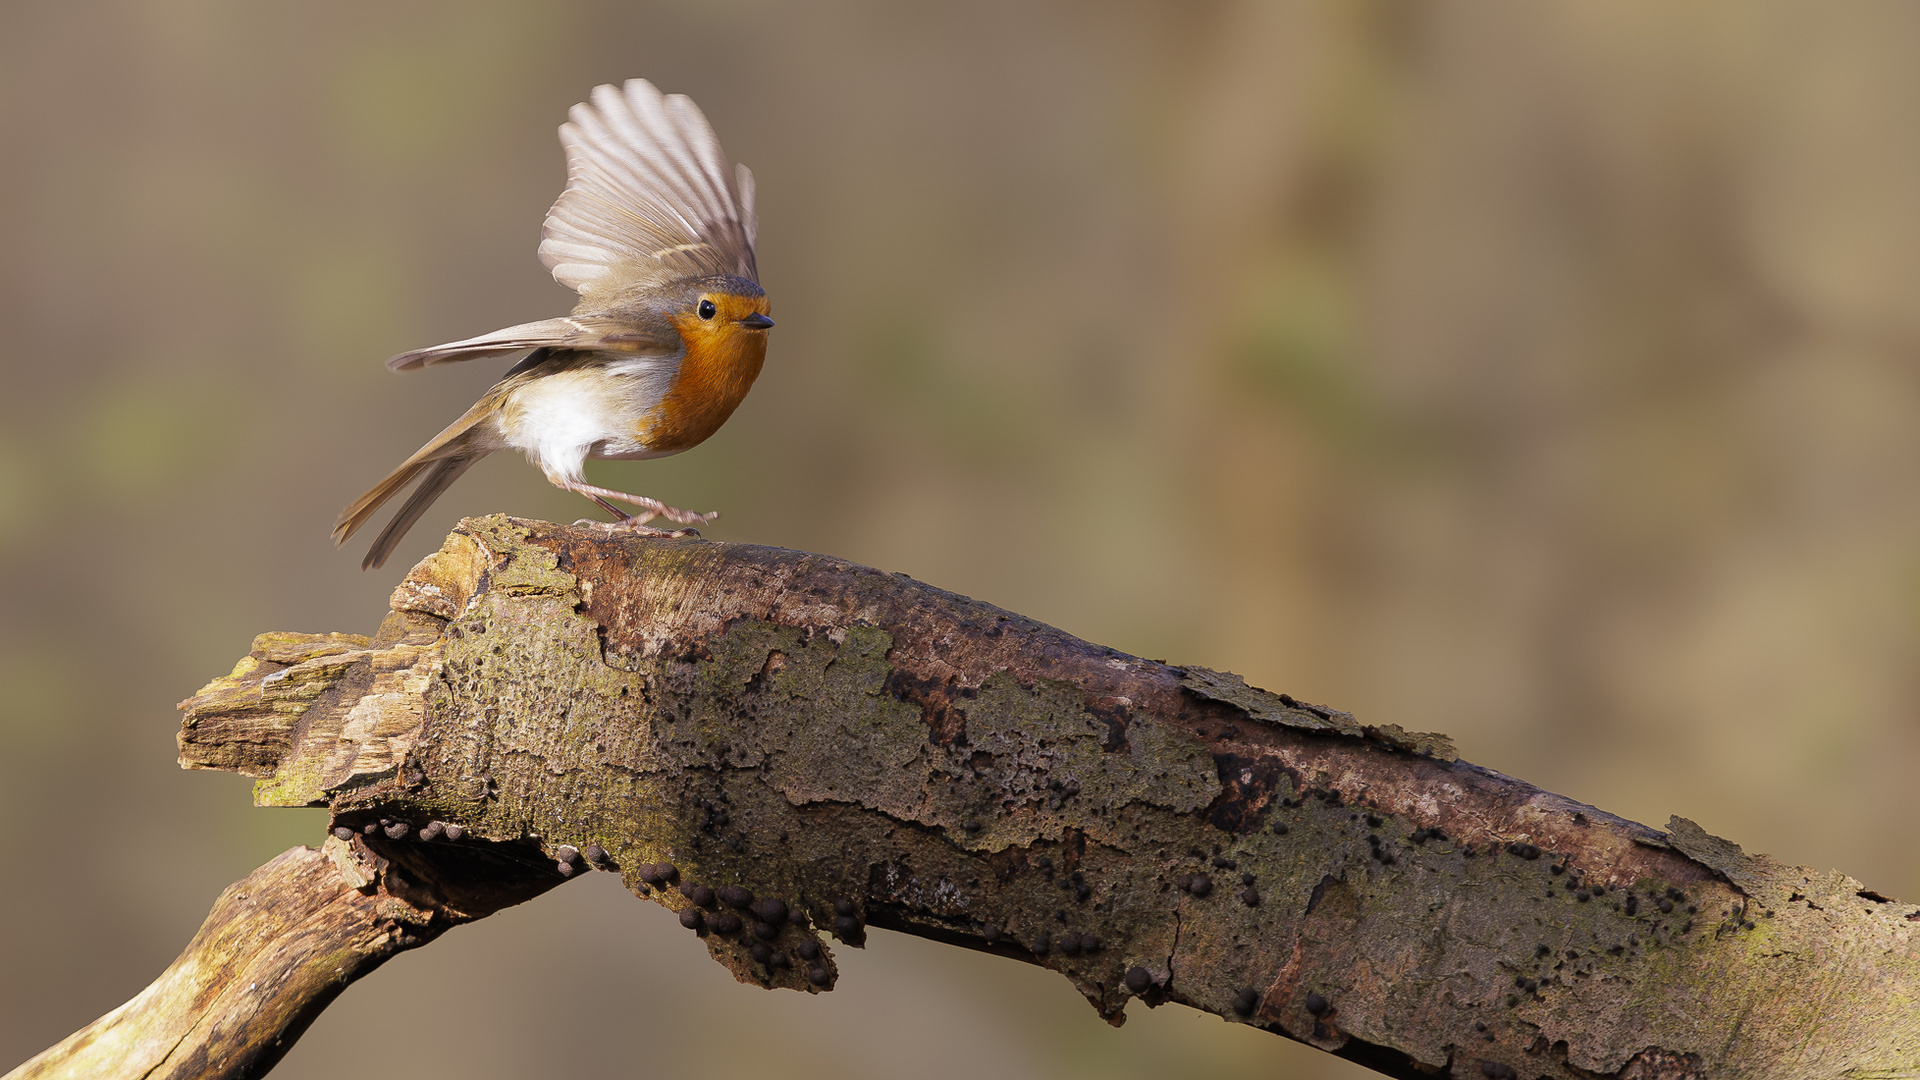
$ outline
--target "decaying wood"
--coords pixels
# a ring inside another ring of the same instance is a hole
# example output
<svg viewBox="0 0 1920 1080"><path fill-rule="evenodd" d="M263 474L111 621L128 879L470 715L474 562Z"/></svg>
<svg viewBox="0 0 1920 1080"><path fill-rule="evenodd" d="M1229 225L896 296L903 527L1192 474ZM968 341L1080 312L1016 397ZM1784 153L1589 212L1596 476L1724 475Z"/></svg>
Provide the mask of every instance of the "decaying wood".
<svg viewBox="0 0 1920 1080"><path fill-rule="evenodd" d="M330 837L321 851L297 846L225 890L192 941L161 977L135 998L7 1074L9 1080L246 1077L264 1075L338 993L400 951L421 946L449 928L530 898L564 881L539 854L506 845L435 848L356 836L350 843Z"/></svg>
<svg viewBox="0 0 1920 1080"><path fill-rule="evenodd" d="M1187 1004L1352 1058L1393 1076L1858 1077L1920 1074L1916 907L1888 900L1844 876L1775 865L1678 819L1655 831L1456 759L1448 742L1248 687L1236 676L1138 659L912 580L805 553L694 540L655 540L498 517L467 521L397 589L378 636L274 634L183 706L182 764L252 774L260 805L331 807L337 851L497 869L503 901L592 869L619 873L633 892L669 907L742 982L820 992L838 977L825 938L859 947L870 925L921 935L1056 969L1114 1024L1129 1002ZM302 866L311 904L346 904L343 923L427 936L359 890L299 850L274 863ZM284 1041L371 961L308 984L309 1001L263 1039ZM195 993L233 995L243 976L214 974ZM200 936L217 935L234 904L229 893ZM457 903L431 927L486 913ZM94 1027L141 1011L142 997Z"/></svg>

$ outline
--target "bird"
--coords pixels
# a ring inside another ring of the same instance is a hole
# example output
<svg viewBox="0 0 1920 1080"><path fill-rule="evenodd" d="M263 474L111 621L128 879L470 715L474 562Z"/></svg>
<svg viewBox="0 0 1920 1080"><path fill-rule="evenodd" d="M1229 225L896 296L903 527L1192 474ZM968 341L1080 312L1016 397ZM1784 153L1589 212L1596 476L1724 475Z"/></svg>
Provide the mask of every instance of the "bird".
<svg viewBox="0 0 1920 1080"><path fill-rule="evenodd" d="M583 466L587 458L629 460L675 455L703 442L725 422L749 391L763 366L772 319L754 259L758 223L752 172L729 163L707 118L688 96L663 94L644 78L596 87L558 130L567 161L567 183L544 221L538 255L555 279L581 297L571 314L396 355L386 363L396 371L525 352L480 400L341 513L332 530L337 547L345 544L383 505L417 479L418 484L376 539L361 568L379 568L426 509L473 464L497 450L518 448L557 487L586 496L616 517L604 526L648 536L685 536L717 517L586 483ZM647 525L656 517L684 527L670 532ZM639 508L630 515L613 501Z"/></svg>

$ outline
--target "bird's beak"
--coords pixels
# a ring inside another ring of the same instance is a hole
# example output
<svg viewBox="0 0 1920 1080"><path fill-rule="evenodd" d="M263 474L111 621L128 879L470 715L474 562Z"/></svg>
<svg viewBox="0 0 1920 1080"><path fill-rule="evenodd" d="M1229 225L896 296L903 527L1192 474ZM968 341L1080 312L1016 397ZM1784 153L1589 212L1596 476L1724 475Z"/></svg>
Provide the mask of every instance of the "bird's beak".
<svg viewBox="0 0 1920 1080"><path fill-rule="evenodd" d="M739 324L751 329L766 329L775 325L774 321L763 314L756 313L738 320Z"/></svg>

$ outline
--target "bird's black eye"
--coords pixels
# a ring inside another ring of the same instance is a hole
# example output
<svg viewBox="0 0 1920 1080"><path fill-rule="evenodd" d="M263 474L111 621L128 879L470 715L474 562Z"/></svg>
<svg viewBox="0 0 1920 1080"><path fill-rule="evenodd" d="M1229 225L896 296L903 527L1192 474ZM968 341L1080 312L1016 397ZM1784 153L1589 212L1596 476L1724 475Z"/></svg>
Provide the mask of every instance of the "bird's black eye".
<svg viewBox="0 0 1920 1080"><path fill-rule="evenodd" d="M710 320L714 318L717 312L715 304L709 299L704 299L700 301L697 310L700 318L704 320Z"/></svg>

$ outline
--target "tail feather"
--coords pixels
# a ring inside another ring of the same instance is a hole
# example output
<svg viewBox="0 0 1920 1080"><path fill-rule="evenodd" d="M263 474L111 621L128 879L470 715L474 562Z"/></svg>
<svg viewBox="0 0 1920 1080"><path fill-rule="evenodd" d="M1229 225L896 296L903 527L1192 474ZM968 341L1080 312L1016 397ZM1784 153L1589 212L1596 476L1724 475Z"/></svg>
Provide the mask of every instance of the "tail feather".
<svg viewBox="0 0 1920 1080"><path fill-rule="evenodd" d="M423 473L427 475L378 537L362 564L364 569L381 567L403 536L440 494L471 466L497 448L482 438L481 421L492 413L491 402L483 399L342 512L332 530L337 547L344 544L387 502Z"/></svg>
<svg viewBox="0 0 1920 1080"><path fill-rule="evenodd" d="M382 566L398 543L445 489L486 454L472 453L441 459L432 465L431 469L393 518L378 536L362 563L363 570Z"/></svg>

